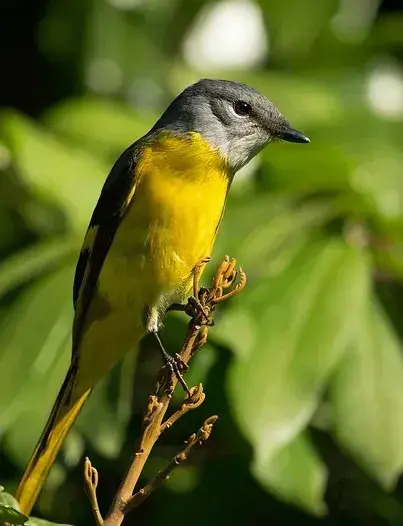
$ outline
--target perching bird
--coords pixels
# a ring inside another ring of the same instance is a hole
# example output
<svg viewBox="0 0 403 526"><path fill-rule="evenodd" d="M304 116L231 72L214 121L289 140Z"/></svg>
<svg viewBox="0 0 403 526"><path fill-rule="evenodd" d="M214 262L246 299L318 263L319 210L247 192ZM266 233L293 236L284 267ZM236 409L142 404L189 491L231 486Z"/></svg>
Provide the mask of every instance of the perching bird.
<svg viewBox="0 0 403 526"><path fill-rule="evenodd" d="M44 430L17 490L17 495L22 511L28 514L32 508L63 441L95 384L149 332L157 336L162 318L171 304L184 302L190 294L193 268L204 258L209 256L222 218L228 191L235 173L271 141L276 139L307 144L309 138L291 127L273 104L252 87L231 81L203 79L185 89L170 105L150 131L126 150L114 165L105 183L91 219L77 265L74 283L74 301L75 313L71 364Z"/></svg>

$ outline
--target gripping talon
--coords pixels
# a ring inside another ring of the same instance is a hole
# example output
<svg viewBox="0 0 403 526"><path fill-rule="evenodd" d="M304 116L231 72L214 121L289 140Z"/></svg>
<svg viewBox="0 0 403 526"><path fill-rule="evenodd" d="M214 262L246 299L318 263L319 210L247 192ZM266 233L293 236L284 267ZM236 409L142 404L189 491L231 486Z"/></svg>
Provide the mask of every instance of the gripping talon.
<svg viewBox="0 0 403 526"><path fill-rule="evenodd" d="M191 397L191 393L189 388L187 384L182 375L182 370L183 366L187 367L179 356L179 362L178 359L178 355L174 356L168 355L169 357L166 362L166 366L170 369L172 374L175 375L178 381L189 398Z"/></svg>
<svg viewBox="0 0 403 526"><path fill-rule="evenodd" d="M209 325L210 319L209 315L206 313L200 301L200 300L195 297L189 297L187 307L185 311L191 318L196 319L194 320L200 319L200 317L204 318L205 322L205 324Z"/></svg>
<svg viewBox="0 0 403 526"><path fill-rule="evenodd" d="M181 373L186 371L188 367L178 354L171 356L165 349L157 332L152 332L157 342L165 364L171 371L172 375L175 375L178 381L182 386L182 387L189 397L191 396L190 390L185 381Z"/></svg>

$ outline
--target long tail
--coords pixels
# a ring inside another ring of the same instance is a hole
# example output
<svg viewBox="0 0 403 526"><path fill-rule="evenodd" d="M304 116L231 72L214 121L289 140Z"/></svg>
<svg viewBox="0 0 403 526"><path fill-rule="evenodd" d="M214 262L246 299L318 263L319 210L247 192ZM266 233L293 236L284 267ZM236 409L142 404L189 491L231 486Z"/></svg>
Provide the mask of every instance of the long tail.
<svg viewBox="0 0 403 526"><path fill-rule="evenodd" d="M20 504L21 510L25 514L29 515L45 482L49 472L64 441L70 429L77 417L91 390L87 391L77 399L73 393L76 370L75 366L70 366L69 370L57 397L47 422L26 469L17 490L16 497Z"/></svg>

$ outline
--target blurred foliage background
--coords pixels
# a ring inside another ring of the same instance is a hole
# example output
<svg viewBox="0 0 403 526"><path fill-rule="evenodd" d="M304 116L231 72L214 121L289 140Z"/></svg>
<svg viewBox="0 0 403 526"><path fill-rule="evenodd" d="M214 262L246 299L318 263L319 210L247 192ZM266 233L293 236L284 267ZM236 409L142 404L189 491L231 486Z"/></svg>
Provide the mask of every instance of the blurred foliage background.
<svg viewBox="0 0 403 526"><path fill-rule="evenodd" d="M402 312L403 304L403 5L397 0L209 0L2 0L0 15L1 112L0 121L0 482L12 494L65 374L70 355L71 300L72 276L84 231L106 175L120 152L147 130L171 99L185 86L201 77L218 77L249 82L276 103L292 124L312 138L309 146L273 144L235 178L224 221L206 279L224 253L236 257L250 278L246 291L220 309L207 347L196 357L187 378L190 384L203 381L208 398L202 408L182 420L161 439L143 475L146 479L173 457L184 440L212 413L221 416L210 441L126 522L140 525L205 524L398 525L403 524L403 411ZM136 363L130 356L96 389L68 439L35 510L37 516L74 525L88 524L92 521L82 484L83 455L88 454L100 472L100 504L105 512L127 466L139 428L143 408L161 359L146 345ZM185 317L170 315L162 337L172 354L182 344L186 325Z"/></svg>

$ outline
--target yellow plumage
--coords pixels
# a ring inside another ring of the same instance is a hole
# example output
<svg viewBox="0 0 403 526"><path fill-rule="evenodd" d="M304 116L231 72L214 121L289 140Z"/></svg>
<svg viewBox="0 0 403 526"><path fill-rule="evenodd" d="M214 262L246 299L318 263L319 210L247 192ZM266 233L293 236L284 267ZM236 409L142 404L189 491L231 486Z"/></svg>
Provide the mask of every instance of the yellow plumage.
<svg viewBox="0 0 403 526"><path fill-rule="evenodd" d="M150 308L151 322L164 312L170 304L185 301L191 289L193 269L202 258L210 255L219 222L221 218L230 180L230 172L220 156L199 134L190 133L185 139L165 133L144 148L136 166L136 183L127 199L128 208L115 235L99 274L98 284L86 312L81 312L79 300L75 316L86 316L75 353L78 362L72 364L68 379L62 388L45 430L22 479L17 495L23 511L29 513L45 480L52 463L79 411L93 386L129 351L135 347L146 332L144 321L146 307ZM83 246L87 249L91 247L97 235L97 229L89 229ZM91 264L85 269L84 280L91 272Z"/></svg>

